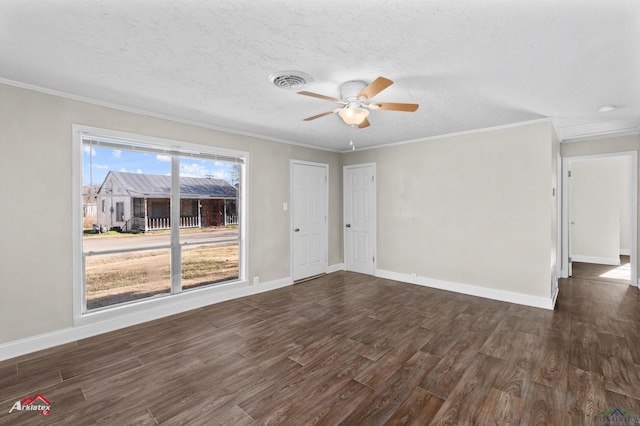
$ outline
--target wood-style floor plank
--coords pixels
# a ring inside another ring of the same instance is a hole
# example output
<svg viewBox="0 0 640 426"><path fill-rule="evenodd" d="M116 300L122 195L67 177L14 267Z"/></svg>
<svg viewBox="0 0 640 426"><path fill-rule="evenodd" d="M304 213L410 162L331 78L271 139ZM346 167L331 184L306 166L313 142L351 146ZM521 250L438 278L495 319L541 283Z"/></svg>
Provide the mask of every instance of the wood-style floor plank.
<svg viewBox="0 0 640 426"><path fill-rule="evenodd" d="M496 388L491 388L478 416L477 425L498 425L502 426L519 425L523 414L524 406L524 400L508 392L501 391Z"/></svg>
<svg viewBox="0 0 640 426"><path fill-rule="evenodd" d="M602 374L601 356L599 354L599 343L598 333L593 325L588 324L577 321L572 322L571 347L569 358L569 364L582 370L593 372L597 374Z"/></svg>
<svg viewBox="0 0 640 426"><path fill-rule="evenodd" d="M556 311L551 311L490 300L353 273L337 272L303 283L202 308L0 362L0 425L104 424L179 425L277 425L472 424L527 425L534 424L557 425L590 424L594 417L613 407L640 414L640 290L624 285L581 277L561 281ZM26 412L8 412L14 403L40 393L52 403L50 416Z"/></svg>
<svg viewBox="0 0 640 426"><path fill-rule="evenodd" d="M605 388L611 391L629 396L636 399L640 399L640 378L634 364L629 361L625 356L605 356L602 361L603 365L603 372L605 383Z"/></svg>
<svg viewBox="0 0 640 426"><path fill-rule="evenodd" d="M420 384L420 387L444 399L446 399L451 391L456 385L465 372L484 343L487 337L471 332L465 332L460 339L447 353L438 363L434 369L428 374Z"/></svg>
<svg viewBox="0 0 640 426"><path fill-rule="evenodd" d="M564 425L566 409L566 396L564 392L555 388L534 382L529 390L523 411L523 416L521 422L522 425Z"/></svg>
<svg viewBox="0 0 640 426"><path fill-rule="evenodd" d="M533 368L533 380L539 383L564 391L567 386L567 377L569 354L567 345L559 337L549 337L544 339Z"/></svg>
<svg viewBox="0 0 640 426"><path fill-rule="evenodd" d="M391 376L410 358L423 346L430 336L429 332L424 329L418 328L416 329L410 329L406 336L402 336L401 342L392 348L376 361L371 363L353 379L368 386L373 389L376 389Z"/></svg>
<svg viewBox="0 0 640 426"><path fill-rule="evenodd" d="M362 424L382 424L396 411L428 372L432 370L440 359L430 354L418 351L408 360L403 364L401 368L397 371L375 391L371 398L365 401L356 408L341 424L345 425Z"/></svg>
<svg viewBox="0 0 640 426"><path fill-rule="evenodd" d="M475 424L480 420L484 406L488 399L494 382L505 361L485 354L476 352L475 357L447 398L433 420L433 424ZM488 414L492 416L499 414L492 411Z"/></svg>
<svg viewBox="0 0 640 426"><path fill-rule="evenodd" d="M411 425L418 426L430 424L434 416L440 409L444 401L443 399L419 387L417 387L394 413L389 419L386 424L399 425Z"/></svg>
<svg viewBox="0 0 640 426"><path fill-rule="evenodd" d="M513 342L513 349L509 354L493 385L496 389L507 394L512 398L519 398L523 401L527 394L532 381L533 366L540 346L541 338L522 332L518 332Z"/></svg>
<svg viewBox="0 0 640 426"><path fill-rule="evenodd" d="M604 378L599 374L592 372L579 369L570 365L568 374L567 409L565 424L576 425L593 425L595 416L606 411L606 393L604 383Z"/></svg>

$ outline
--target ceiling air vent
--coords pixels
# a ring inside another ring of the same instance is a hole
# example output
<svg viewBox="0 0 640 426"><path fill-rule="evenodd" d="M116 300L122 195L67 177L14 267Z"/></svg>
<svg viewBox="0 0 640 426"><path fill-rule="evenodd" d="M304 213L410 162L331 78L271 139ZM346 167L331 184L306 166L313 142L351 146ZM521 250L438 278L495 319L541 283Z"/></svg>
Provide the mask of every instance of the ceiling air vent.
<svg viewBox="0 0 640 426"><path fill-rule="evenodd" d="M304 88L307 84L312 82L313 80L311 76L303 72L297 71L281 71L273 73L269 76L269 80L278 88L291 90Z"/></svg>

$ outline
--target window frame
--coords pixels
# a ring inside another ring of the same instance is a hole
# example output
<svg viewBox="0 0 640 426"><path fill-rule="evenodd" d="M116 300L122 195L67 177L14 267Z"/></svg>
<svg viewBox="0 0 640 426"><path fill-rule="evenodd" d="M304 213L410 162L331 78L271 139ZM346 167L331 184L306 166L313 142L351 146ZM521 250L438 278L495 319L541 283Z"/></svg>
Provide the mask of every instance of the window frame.
<svg viewBox="0 0 640 426"><path fill-rule="evenodd" d="M124 316L151 319L213 303L222 293L249 286L247 277L248 265L248 201L249 187L248 182L249 152L187 142L167 139L81 125L72 124L72 135L72 231L73 325L78 326L105 321L120 322ZM199 155L242 159L244 163L240 175L240 190L237 201L237 207L239 215L238 279L212 286L199 287L157 298L141 299L127 304L118 304L95 311L86 311L84 277L82 216L83 200L82 196L83 176L83 139L88 136L94 139L102 139L147 146L163 151L167 154L180 156ZM164 313L159 315L159 309Z"/></svg>

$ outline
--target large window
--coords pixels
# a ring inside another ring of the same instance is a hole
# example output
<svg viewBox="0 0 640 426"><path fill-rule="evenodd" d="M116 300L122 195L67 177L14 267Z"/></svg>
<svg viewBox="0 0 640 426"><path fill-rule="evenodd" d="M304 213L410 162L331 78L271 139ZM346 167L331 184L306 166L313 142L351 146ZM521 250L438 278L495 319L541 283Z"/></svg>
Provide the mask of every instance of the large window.
<svg viewBox="0 0 640 426"><path fill-rule="evenodd" d="M245 153L217 150L210 147L141 137L127 138L117 132L81 131L78 136L82 150L82 189L78 199L102 206L93 216L84 216L82 222L81 265L81 289L78 293L80 315L105 310L112 307L182 294L194 289L211 288L243 281L243 205Z"/></svg>

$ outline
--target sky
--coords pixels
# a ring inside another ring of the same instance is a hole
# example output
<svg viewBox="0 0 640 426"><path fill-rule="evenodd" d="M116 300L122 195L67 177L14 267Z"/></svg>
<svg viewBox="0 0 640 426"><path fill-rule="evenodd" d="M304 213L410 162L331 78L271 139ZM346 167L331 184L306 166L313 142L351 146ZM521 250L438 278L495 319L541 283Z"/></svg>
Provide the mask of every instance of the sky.
<svg viewBox="0 0 640 426"><path fill-rule="evenodd" d="M171 168L171 156L132 151L83 145L83 186L91 183L101 185L109 171L117 171L148 174L169 175ZM203 178L210 177L224 179L232 183L232 163L209 160L186 158L180 158L180 176L185 177L199 177Z"/></svg>

